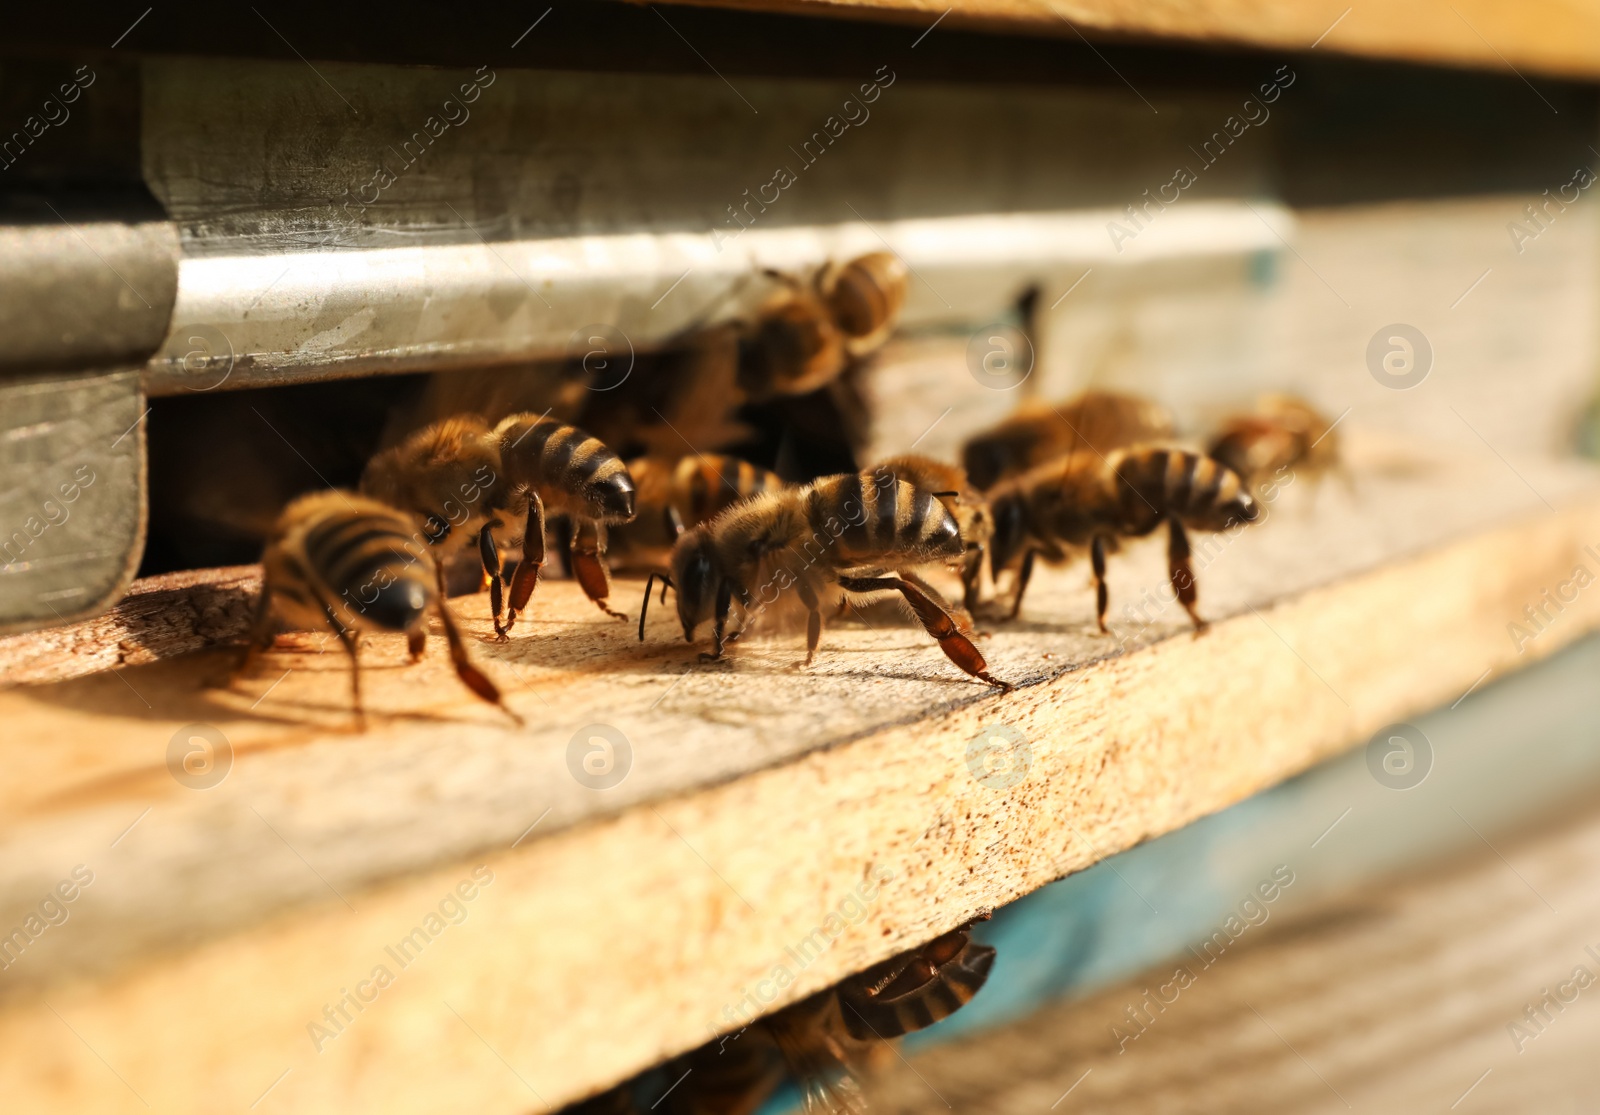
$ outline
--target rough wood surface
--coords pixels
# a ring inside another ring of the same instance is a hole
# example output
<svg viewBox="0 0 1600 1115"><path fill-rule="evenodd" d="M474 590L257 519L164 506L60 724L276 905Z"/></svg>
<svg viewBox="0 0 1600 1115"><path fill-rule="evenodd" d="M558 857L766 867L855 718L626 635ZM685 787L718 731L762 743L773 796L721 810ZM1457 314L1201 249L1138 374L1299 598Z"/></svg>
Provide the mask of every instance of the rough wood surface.
<svg viewBox="0 0 1600 1115"><path fill-rule="evenodd" d="M1488 0L1410 0L1371 7L1353 6L1341 0L1169 0L1153 3L1127 0L841 0L687 0L714 6L839 17L895 19L923 27L948 19L948 24L1062 35L1153 37L1296 51L1313 48L1385 58L1506 70L1510 67L1546 74L1582 77L1600 72L1600 13L1591 5L1542 0L1511 5Z"/></svg>
<svg viewBox="0 0 1600 1115"><path fill-rule="evenodd" d="M521 638L476 648L531 725L521 732L458 688L436 637L423 664L406 668L398 640L370 640L369 735L349 732L346 665L307 635L285 640L258 676L230 691L205 687L229 662L216 651L0 694L6 781L0 803L0 928L22 923L79 863L95 878L0 974L0 1071L23 1110L240 1110L256 1110L520 1111L569 1100L786 1001L1110 853L1234 802L1405 716L1600 626L1600 597L1581 593L1520 655L1505 626L1569 577L1600 535L1600 484L1589 469L1519 460L1517 473L1488 453L1400 468L1358 462L1355 498L1331 486L1287 494L1267 521L1202 561L1201 600L1215 627L1195 639L1170 606L1145 627L1122 610L1165 579L1160 545L1145 542L1112 558L1114 638L1095 637L1084 568L1042 574L1023 621L983 642L994 672L1024 686L1006 697L961 678L921 633L886 614L829 626L816 666L798 671L799 635L752 637L725 666L700 665L663 614L643 647L561 582L544 585ZM568 742L583 752L597 722L619 729L631 743L632 770L610 791L578 784ZM973 773L968 745L998 724L1025 736L1030 764L1015 785ZM402 970L388 953L482 865L494 876L447 926ZM222 732L228 777L208 790L180 783L167 755L187 751L197 723ZM381 963L397 978L330 1040L310 1028ZM489 631L470 598L456 603L475 635ZM888 873L850 925L863 882ZM790 949L821 942L803 965Z"/></svg>
<svg viewBox="0 0 1600 1115"><path fill-rule="evenodd" d="M1452 866L1367 885L1244 935L1234 948L1209 956L1209 968L1191 953L1086 998L1053 1006L975 1039L930 1051L893 1076L873 1099L882 1112L1115 1112L1137 1115L1201 1111L1331 1113L1349 1110L1496 1112L1593 1110L1600 1095L1592 1061L1600 1024L1600 937L1594 930L1600 911L1600 802L1518 838L1495 838ZM1180 965L1191 974L1186 988L1173 979ZM1148 1005L1147 992L1157 992L1170 1003Z"/></svg>
<svg viewBox="0 0 1600 1115"><path fill-rule="evenodd" d="M66 680L120 667L145 664L184 653L238 641L249 626L260 578L258 566L172 573L135 582L121 602L100 617L27 634L0 638L0 687Z"/></svg>

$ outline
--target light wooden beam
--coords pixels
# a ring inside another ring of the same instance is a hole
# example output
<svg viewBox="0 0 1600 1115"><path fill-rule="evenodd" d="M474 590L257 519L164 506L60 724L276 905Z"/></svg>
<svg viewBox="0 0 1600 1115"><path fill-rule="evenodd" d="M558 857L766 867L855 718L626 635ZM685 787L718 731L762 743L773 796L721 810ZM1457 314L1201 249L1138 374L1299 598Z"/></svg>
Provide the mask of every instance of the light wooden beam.
<svg viewBox="0 0 1600 1115"><path fill-rule="evenodd" d="M1112 558L1114 638L1095 636L1084 567L1043 575L1021 624L998 626L983 646L995 673L1022 685L1005 697L963 679L921 633L885 611L829 627L816 666L800 671L797 635L753 637L724 666L701 666L667 615L652 616L645 646L559 581L541 586L529 623L512 643L476 647L530 726L520 731L458 687L436 637L423 664L407 668L399 640L371 640L367 678L373 730L350 733L345 661L307 636L285 641L259 674L231 691L205 687L232 659L215 650L0 694L0 930L26 921L80 864L94 876L0 975L0 1077L18 1110L175 1111L532 1111L579 1097L1003 902L1269 786L1401 719L1600 627L1600 594L1585 590L1519 651L1506 626L1563 584L1600 536L1600 483L1591 469L1518 460L1516 474L1488 453L1380 468L1357 463L1358 492L1290 490L1264 524L1205 554L1200 600L1216 625L1196 639L1170 604L1147 628L1124 612L1164 582L1161 546L1141 543ZM573 773L597 722L622 731L634 755L627 777L611 790L585 787ZM180 781L167 756L185 751L193 723L220 731L233 766L211 789L202 763ZM1021 779L989 778L972 745L998 726L1027 740ZM481 598L456 604L482 637ZM357 1012L344 991L373 995ZM362 984L382 965L390 985Z"/></svg>

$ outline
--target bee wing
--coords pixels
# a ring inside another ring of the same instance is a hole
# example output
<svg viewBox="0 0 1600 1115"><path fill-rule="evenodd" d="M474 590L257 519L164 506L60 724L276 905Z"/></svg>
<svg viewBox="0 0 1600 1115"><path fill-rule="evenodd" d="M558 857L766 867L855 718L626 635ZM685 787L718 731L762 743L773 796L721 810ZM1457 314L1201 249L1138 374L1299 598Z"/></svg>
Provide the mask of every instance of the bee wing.
<svg viewBox="0 0 1600 1115"><path fill-rule="evenodd" d="M800 1088L805 1115L868 1115L868 1109L861 1085L838 1043L827 1031L826 1023L814 1012L782 1012L766 1021L791 1074Z"/></svg>

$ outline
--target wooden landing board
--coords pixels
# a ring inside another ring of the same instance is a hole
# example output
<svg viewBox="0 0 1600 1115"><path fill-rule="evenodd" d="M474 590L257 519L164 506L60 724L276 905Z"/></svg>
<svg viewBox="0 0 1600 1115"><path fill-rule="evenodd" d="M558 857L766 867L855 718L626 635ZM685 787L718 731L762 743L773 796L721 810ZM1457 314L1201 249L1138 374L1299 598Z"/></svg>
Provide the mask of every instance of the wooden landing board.
<svg viewBox="0 0 1600 1115"><path fill-rule="evenodd" d="M1347 1111L1488 1113L1593 1110L1599 1095L1593 1053L1600 1036L1600 897L1600 801L1516 840L1498 836L1452 866L1369 885L1243 934L1231 948L1206 954L1211 966L1188 954L1076 1002L1061 1003L973 1039L928 1051L872 1095L875 1111L993 1113L1053 1110L1063 1115L1108 1111L1137 1115L1183 1111L1276 1112L1330 1115ZM1147 990L1172 1001L1164 1006L1146 998Z"/></svg>
<svg viewBox="0 0 1600 1115"><path fill-rule="evenodd" d="M1378 6L1351 5L1342 0L1174 0L1156 4L1132 0L871 0L687 0L721 7L838 17L893 19L915 26L976 27L1071 37L1148 37L1296 52L1312 49L1389 59L1589 78L1600 72L1600 14L1593 6L1534 0L1511 5L1490 0L1402 0Z"/></svg>
<svg viewBox="0 0 1600 1115"><path fill-rule="evenodd" d="M259 674L231 691L205 687L229 665L217 650L1 694L0 929L21 924L80 863L95 877L0 975L0 1074L25 1110L246 1109L279 1080L258 1110L523 1111L568 1101L788 1001L1108 854L1224 806L1600 625L1600 595L1582 593L1520 654L1505 627L1569 578L1600 534L1600 481L1588 467L1434 457L1405 468L1355 447L1355 498L1333 486L1285 494L1265 523L1202 555L1201 602L1215 626L1195 639L1171 604L1146 627L1122 611L1164 582L1162 546L1143 542L1112 558L1114 638L1095 636L1084 567L1039 574L1024 619L983 641L994 672L1022 686L1005 697L961 677L922 633L884 612L828 628L817 664L798 671L799 636L751 637L726 665L700 665L667 615L652 616L645 646L559 581L543 586L523 636L475 648L530 725L521 731L458 687L436 637L423 664L406 668L399 640L371 640L366 678L373 730L350 733L345 661L307 636L285 641ZM626 778L610 790L579 784L595 723L620 731L633 755ZM1021 779L994 778L970 746L998 727L1027 741ZM200 730L219 732L227 777L167 765ZM337 1001L382 965L394 979L359 1010ZM489 629L469 598L455 603L476 635ZM636 608L637 582L622 582L616 600Z"/></svg>

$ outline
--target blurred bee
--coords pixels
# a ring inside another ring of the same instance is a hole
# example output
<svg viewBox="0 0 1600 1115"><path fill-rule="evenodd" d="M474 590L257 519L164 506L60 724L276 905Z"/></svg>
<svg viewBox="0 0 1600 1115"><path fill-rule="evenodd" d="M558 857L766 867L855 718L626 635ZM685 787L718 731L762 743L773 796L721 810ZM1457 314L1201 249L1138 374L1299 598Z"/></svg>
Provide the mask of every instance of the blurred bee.
<svg viewBox="0 0 1600 1115"><path fill-rule="evenodd" d="M739 382L751 398L809 393L836 379L851 359L861 358L881 346L896 326L907 292L907 267L890 252L876 252L820 269L810 284L774 271L765 274L779 282L779 290L763 302L739 332Z"/></svg>
<svg viewBox="0 0 1600 1115"><path fill-rule="evenodd" d="M964 606L969 615L978 604L982 573L993 532L993 522L987 499L969 482L966 472L961 468L920 454L905 454L884 460L865 471L869 475L886 474L938 497L956 519L964 549L961 570Z"/></svg>
<svg viewBox="0 0 1600 1115"><path fill-rule="evenodd" d="M948 1017L972 999L985 983L995 958L994 948L971 941L970 922L917 949L899 955L670 1063L663 1075L682 1083L656 1102L667 1115L753 1115L788 1076L798 1081L807 1113L865 1112L861 1081L892 1056L893 1041Z"/></svg>
<svg viewBox="0 0 1600 1115"><path fill-rule="evenodd" d="M1163 407L1139 396L1091 389L1059 405L1028 404L996 426L967 440L961 454L968 477L979 489L987 491L1001 480L1018 475L1055 458L1081 454L1103 457L1116 448L1170 438L1174 429L1171 414Z"/></svg>
<svg viewBox="0 0 1600 1115"><path fill-rule="evenodd" d="M547 417L515 413L491 429L476 416L461 416L430 425L371 459L362 477L362 491L419 517L428 542L446 556L476 537L484 569L490 578L491 604L498 636L504 639L533 594L545 559L545 506L572 523L571 557L574 573L585 593L607 614L626 619L606 605L611 580L604 561L607 523L631 520L634 512L634 484L620 458L584 431ZM521 558L511 582L509 608L502 624L502 565L494 534L504 515L522 509L526 508Z"/></svg>
<svg viewBox="0 0 1600 1115"><path fill-rule="evenodd" d="M1012 618L1018 615L1037 554L1052 562L1068 558L1068 547L1089 546L1096 589L1097 624L1104 634L1108 595L1105 579L1105 555L1122 538L1147 536L1164 522L1169 530L1168 563L1172 588L1198 630L1205 626L1196 609L1197 594L1187 530L1222 531L1258 518L1258 506L1235 472L1208 457L1177 448L1140 446L1112 451L1107 457L1074 455L1038 467L989 493L996 529L991 550L994 575L1018 562Z"/></svg>
<svg viewBox="0 0 1600 1115"><path fill-rule="evenodd" d="M419 660L425 648L427 612L434 610L439 616L458 678L479 697L498 705L520 725L521 719L505 705L498 688L471 661L455 621L436 586L434 562L409 516L369 498L339 491L322 491L297 498L281 514L263 557L263 585L247 650L236 669L235 679L245 674L272 643L281 622L301 630L332 629L351 659L352 702L359 727L366 727L360 687L358 640L361 631L405 632L412 661Z"/></svg>
<svg viewBox="0 0 1600 1115"><path fill-rule="evenodd" d="M1302 471L1315 478L1340 464L1338 437L1331 422L1304 400L1286 394L1268 394L1259 399L1253 414L1238 415L1226 421L1212 440L1207 453L1241 475L1253 490L1287 471Z"/></svg>
<svg viewBox="0 0 1600 1115"><path fill-rule="evenodd" d="M783 481L774 473L734 457L713 453L676 457L663 455L635 458L625 464L637 487L636 516L631 522L613 527L610 532L610 549L613 565L629 565L650 570L664 570L672 547L685 530L701 525L747 497L783 488Z"/></svg>
<svg viewBox="0 0 1600 1115"><path fill-rule="evenodd" d="M727 626L735 600L741 609L743 631L785 591L793 587L808 613L806 665L813 660L823 624L817 590L830 583L856 595L898 591L950 660L972 676L1004 690L1012 687L990 676L983 656L944 606L922 588L896 572L936 561L951 561L965 555L957 521L933 495L892 477L849 474L822 478L813 484L756 495L680 537L672 552L666 584L676 590L678 614L686 641L693 642L696 629L707 620L714 621L714 651L702 659L720 659L729 640ZM642 641L649 596L656 574L647 579L639 629Z"/></svg>

